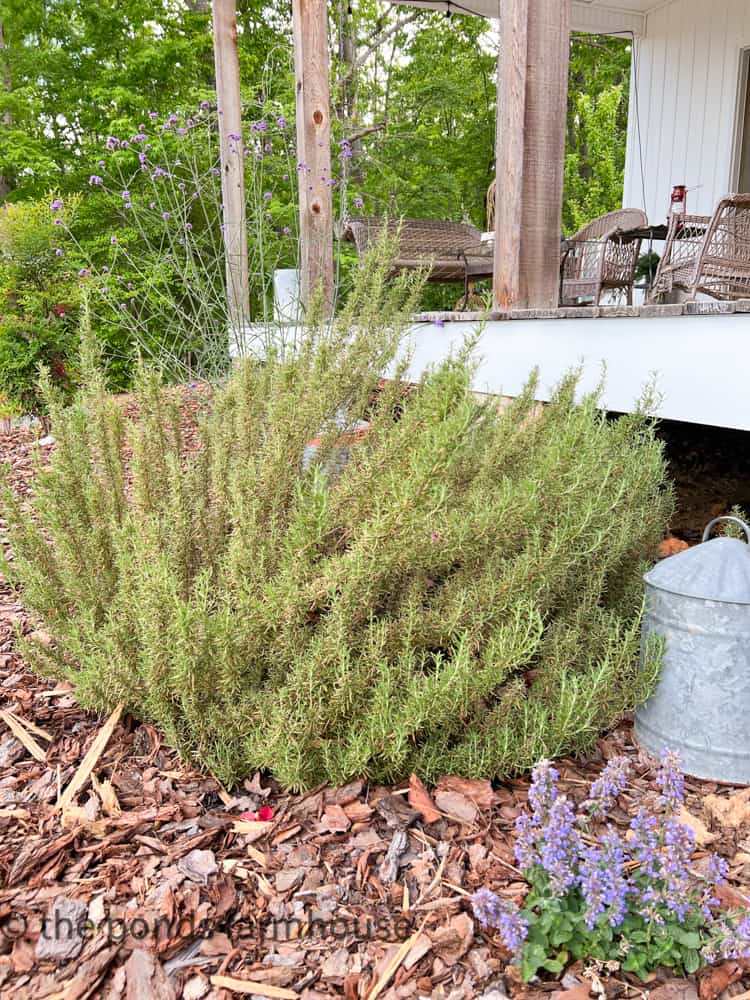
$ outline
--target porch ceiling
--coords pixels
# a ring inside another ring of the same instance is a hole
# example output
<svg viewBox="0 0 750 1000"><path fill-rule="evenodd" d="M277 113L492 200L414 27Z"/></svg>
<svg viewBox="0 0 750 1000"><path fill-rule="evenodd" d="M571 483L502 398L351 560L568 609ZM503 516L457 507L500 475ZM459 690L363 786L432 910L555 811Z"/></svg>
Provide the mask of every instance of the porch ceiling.
<svg viewBox="0 0 750 1000"><path fill-rule="evenodd" d="M571 22L573 30L594 33L631 33L639 37L645 33L646 15L649 10L662 4L657 0L585 0L572 0L571 8L572 18ZM503 0L387 0L400 5L445 11L449 9L458 13L469 13L489 18L499 18Z"/></svg>

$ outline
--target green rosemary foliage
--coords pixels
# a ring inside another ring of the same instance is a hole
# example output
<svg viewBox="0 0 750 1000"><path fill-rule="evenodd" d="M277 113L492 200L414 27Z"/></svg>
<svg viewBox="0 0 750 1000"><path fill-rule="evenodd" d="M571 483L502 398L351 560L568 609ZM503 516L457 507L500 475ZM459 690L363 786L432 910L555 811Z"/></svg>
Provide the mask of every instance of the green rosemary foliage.
<svg viewBox="0 0 750 1000"><path fill-rule="evenodd" d="M535 378L506 410L473 394L471 346L429 372L411 392L389 376L403 374L403 330L421 281L407 276L390 283L383 253L370 258L346 309L332 324L311 324L296 349L242 362L201 410L198 448L185 448L175 394L145 369L137 380L138 420L127 421L84 350L87 383L69 408L46 390L57 446L48 469L38 469L33 517L6 488L5 508L15 559L6 569L55 641L49 646L27 644L26 651L38 672L70 679L83 705L105 711L121 700L132 714L155 723L182 753L229 783L257 768L266 768L291 789L363 775L385 782L417 770L429 779L447 771L492 777L527 768L540 758L581 749L649 693L657 661L637 666L642 572L662 535L673 505L662 450L645 410L611 421L598 408L596 394L576 402L577 373L566 378L543 409L535 403ZM310 461L302 461L307 443L320 442ZM352 433L362 419L370 424L365 434Z"/></svg>

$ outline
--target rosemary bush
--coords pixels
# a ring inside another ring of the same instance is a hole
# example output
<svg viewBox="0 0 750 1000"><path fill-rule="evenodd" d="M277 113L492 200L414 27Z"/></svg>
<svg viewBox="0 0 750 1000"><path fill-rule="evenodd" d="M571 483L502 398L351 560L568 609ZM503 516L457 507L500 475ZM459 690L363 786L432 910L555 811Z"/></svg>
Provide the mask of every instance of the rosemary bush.
<svg viewBox="0 0 750 1000"><path fill-rule="evenodd" d="M658 664L637 664L643 573L672 511L663 455L645 411L611 420L598 410L596 394L576 402L577 375L570 374L544 409L534 403L535 380L507 410L472 393L472 345L426 374L410 392L401 383L404 320L421 288L419 277L388 282L389 265L381 251L365 260L357 286L334 322L309 326L296 349L242 362L202 409L198 449L185 449L176 395L145 369L138 379L139 419L128 423L83 350L87 384L69 409L49 399L57 446L48 469L39 469L33 518L6 489L5 509L15 558L7 570L55 640L51 646L28 645L27 652L38 672L70 678L83 704L105 711L121 700L135 716L158 723L172 744L227 782L263 767L292 789L363 775L387 781L417 770L429 778L447 771L488 777L530 767L539 757L582 748L649 692Z"/></svg>
<svg viewBox="0 0 750 1000"><path fill-rule="evenodd" d="M506 947L514 953L524 979L528 981L541 969L558 975L574 959L592 960L635 973L644 981L659 965L680 973L694 973L706 962L750 957L750 916L719 913L715 889L726 877L727 863L717 854L708 857L702 874L693 871L692 856L695 845L693 831L678 818L685 794L678 754L664 752L656 778L658 801L640 808L623 834L610 821L619 796L627 789L628 758L614 758L591 786L588 798L577 807L558 790L558 772L545 760L534 769L528 810L517 821L516 857L531 886L521 911L484 887L472 896L473 908L482 925L497 928Z"/></svg>

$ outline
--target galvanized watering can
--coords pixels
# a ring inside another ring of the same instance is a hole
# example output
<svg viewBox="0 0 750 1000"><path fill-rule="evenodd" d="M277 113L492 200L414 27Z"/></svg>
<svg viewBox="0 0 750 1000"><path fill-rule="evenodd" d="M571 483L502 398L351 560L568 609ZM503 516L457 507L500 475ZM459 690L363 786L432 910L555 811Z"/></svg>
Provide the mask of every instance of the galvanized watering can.
<svg viewBox="0 0 750 1000"><path fill-rule="evenodd" d="M710 537L717 523L731 520L740 526L750 544L750 527L735 517L722 517L710 522L704 533L702 544L659 562L644 578L646 585L646 606L642 635L642 649L652 634L664 639L663 666L657 687L651 698L636 713L635 733L641 746L658 755L665 747L681 752L683 770L690 775L727 783L750 784L750 545L736 538Z"/></svg>

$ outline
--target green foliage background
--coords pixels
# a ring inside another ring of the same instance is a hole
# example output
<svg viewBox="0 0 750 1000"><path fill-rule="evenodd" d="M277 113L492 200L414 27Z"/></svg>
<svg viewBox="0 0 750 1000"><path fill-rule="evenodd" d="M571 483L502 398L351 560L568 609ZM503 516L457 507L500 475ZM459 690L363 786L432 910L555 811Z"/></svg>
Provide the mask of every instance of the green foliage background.
<svg viewBox="0 0 750 1000"><path fill-rule="evenodd" d="M0 11L0 201L44 203L54 195L82 194L76 213L75 237L83 251L77 265L105 260L108 234L122 224L122 206L87 184L90 173L98 173L107 135L126 137L140 131L149 110L163 117L215 97L209 2L203 0L50 0L44 3L6 0ZM365 0L331 0L329 9L335 145L348 139L353 156L338 161L335 206L338 217L359 212L470 221L485 229L485 195L493 175L495 120L495 38L490 23L480 18L444 15ZM631 46L627 41L578 35L572 42L563 228L570 233L591 218L621 204ZM274 106L293 124L294 102L289 5L239 0L238 23L243 90L249 121L257 106ZM6 390L23 407L40 405L31 391L39 358L59 355L66 372L76 367L64 329L27 318L11 288L14 274L5 271L0 283L11 290L0 313L0 363L7 358ZM97 333L106 343L111 388L127 388L132 375L135 343L121 325L111 328L97 322ZM296 217L291 186L274 192L274 220L279 232ZM423 293L422 306L453 307L462 289L430 286ZM341 288L349 288L354 258L350 246L337 247ZM254 290L254 309L259 311L274 263L269 261ZM46 298L56 298L57 270L50 269ZM281 266L294 266L282 241L278 240ZM167 330L151 331L155 345L168 338Z"/></svg>

